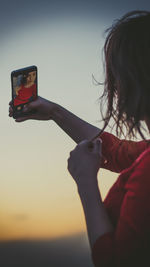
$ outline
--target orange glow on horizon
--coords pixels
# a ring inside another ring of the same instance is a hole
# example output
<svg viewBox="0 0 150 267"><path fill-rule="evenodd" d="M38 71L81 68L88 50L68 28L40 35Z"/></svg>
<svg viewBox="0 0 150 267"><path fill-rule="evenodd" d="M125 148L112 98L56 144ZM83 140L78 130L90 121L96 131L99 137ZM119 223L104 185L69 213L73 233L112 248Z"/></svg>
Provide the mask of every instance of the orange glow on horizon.
<svg viewBox="0 0 150 267"><path fill-rule="evenodd" d="M4 192L7 198L3 203L2 207L0 207L0 215L1 219L0 224L0 241L21 240L42 240L59 238L76 234L86 231L86 227L85 220L82 207L79 198L76 191L76 186L75 188L71 181L67 192L67 196L64 192L62 188L61 191L54 191L54 193L49 194L49 189L44 188L45 196L42 192L42 197L39 198L39 191L33 192L32 190L30 196L28 190L28 197L26 197L26 192L20 191L15 191L15 195L12 191ZM101 170L99 176L99 184L103 200L106 193L111 183L115 181L116 177L116 174L111 173L111 180L108 171ZM2 203L3 196L1 195L2 199L0 201Z"/></svg>
<svg viewBox="0 0 150 267"><path fill-rule="evenodd" d="M64 217L59 216L59 214L53 215L52 216L40 213L38 214L34 214L34 217L32 218L24 216L25 215L10 216L10 214L5 214L5 215L1 213L0 234L0 241L21 240L42 240L59 238L61 237L68 236L80 233L85 231L85 227L83 217L78 214L74 214L71 216L68 215L68 220L66 214L64 214Z"/></svg>

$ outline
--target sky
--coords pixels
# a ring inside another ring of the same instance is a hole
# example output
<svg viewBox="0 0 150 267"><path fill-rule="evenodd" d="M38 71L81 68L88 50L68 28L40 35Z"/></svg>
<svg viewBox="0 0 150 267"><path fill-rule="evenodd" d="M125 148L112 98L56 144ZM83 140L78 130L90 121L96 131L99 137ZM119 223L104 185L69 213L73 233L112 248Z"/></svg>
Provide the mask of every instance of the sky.
<svg viewBox="0 0 150 267"><path fill-rule="evenodd" d="M63 1L57 0L53 1L43 0L9 1L0 1L0 31L1 37L0 46L1 50L0 59L1 83L0 97L1 101L0 110L1 132L0 146L1 150L0 187L0 242L7 241L30 240L52 240L82 234L86 232L84 217L75 183L67 170L67 161L70 151L77 145L52 121L29 121L18 124L12 119L8 117L8 104L11 99L11 90L10 75L11 71L35 64L38 68L38 91L39 95L61 105L89 123L101 128L99 105L97 101L102 92L103 88L99 86L95 86L92 81L92 74L99 81L104 81L102 50L105 39L105 30L112 24L114 20L119 18L127 12L137 9L150 10L150 5L149 1L112 1L89 0ZM100 170L98 177L101 194L104 199L109 189L117 178L117 174L104 170Z"/></svg>

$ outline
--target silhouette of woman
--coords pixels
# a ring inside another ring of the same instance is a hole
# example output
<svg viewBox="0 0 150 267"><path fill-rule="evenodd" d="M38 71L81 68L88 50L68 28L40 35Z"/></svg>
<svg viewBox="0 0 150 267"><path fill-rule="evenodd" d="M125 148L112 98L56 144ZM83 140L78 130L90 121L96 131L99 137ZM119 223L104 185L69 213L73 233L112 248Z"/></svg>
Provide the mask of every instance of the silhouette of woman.
<svg viewBox="0 0 150 267"><path fill-rule="evenodd" d="M144 137L142 122L146 122L148 135L150 131L150 12L146 11L134 11L125 15L114 23L107 31L107 35L104 48L105 58L105 76L104 91L101 101L106 98L107 102L107 109L106 113L102 115L104 126L102 130L86 122L61 106L57 104L40 97L25 107L24 112L35 110L34 114L27 115L16 119L17 123L28 119L47 120L53 120L78 144L70 154L68 161L68 169L76 183L78 191L84 211L89 241L91 248L93 262L96 267L127 267L150 266L150 259L149 255L150 247L150 142ZM118 178L107 194L103 202L101 196L98 185L97 174L100 168L104 168L116 172L120 173ZM105 131L105 129L111 118L114 118L116 127L116 136ZM143 140L139 141L126 140L135 137L138 132ZM10 108L9 115L12 116L12 108L10 102ZM121 134L125 135L124 139L120 139ZM103 106L103 102L101 102L101 109Z"/></svg>

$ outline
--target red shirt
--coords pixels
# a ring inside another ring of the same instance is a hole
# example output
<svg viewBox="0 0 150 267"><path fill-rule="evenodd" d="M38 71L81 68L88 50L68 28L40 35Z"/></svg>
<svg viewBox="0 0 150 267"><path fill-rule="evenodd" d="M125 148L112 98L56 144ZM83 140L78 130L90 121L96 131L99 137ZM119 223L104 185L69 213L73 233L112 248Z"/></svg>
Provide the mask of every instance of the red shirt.
<svg viewBox="0 0 150 267"><path fill-rule="evenodd" d="M14 104L15 106L26 103L30 100L31 97L35 98L36 96L36 84L31 85L33 86L28 87L24 87L24 86L23 84L18 92L18 94L14 100Z"/></svg>
<svg viewBox="0 0 150 267"><path fill-rule="evenodd" d="M111 134L105 132L101 135L102 143L102 154L107 162L103 160L102 167L115 172L121 172L118 178L109 191L103 203L115 230L113 232L107 233L97 239L92 250L92 258L96 267L135 267L139 266L141 267L150 266L150 144L144 141L134 142L135 141L120 140Z"/></svg>

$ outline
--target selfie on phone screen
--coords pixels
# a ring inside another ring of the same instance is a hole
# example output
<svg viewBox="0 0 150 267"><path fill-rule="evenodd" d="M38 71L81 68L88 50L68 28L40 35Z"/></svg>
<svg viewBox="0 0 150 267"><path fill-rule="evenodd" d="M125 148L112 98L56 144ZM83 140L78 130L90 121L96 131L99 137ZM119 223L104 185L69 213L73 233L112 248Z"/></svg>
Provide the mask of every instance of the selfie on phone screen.
<svg viewBox="0 0 150 267"><path fill-rule="evenodd" d="M18 76L14 76L13 79L13 102L15 107L29 102L35 99L36 99L37 95L37 88L36 75L37 75L35 70L32 71L28 72L27 72L24 74L18 74Z"/></svg>

